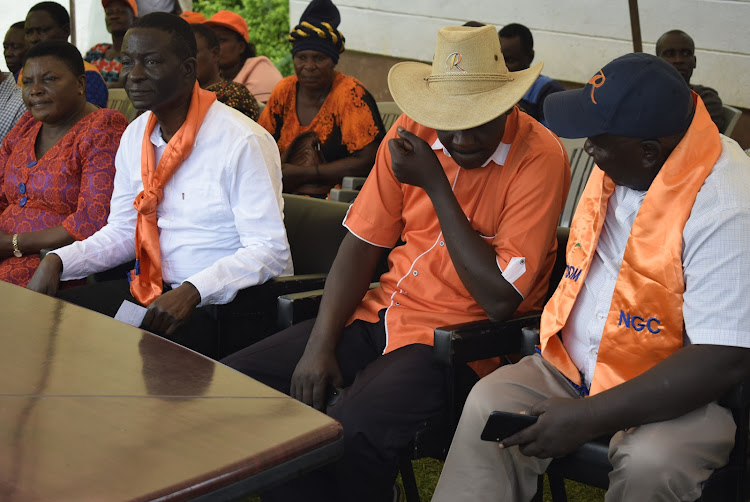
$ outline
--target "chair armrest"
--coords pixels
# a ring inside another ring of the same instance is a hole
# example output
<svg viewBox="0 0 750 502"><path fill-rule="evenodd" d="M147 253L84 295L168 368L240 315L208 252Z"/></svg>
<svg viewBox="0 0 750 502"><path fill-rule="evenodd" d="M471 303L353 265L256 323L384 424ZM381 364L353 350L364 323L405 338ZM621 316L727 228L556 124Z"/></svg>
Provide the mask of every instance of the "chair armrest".
<svg viewBox="0 0 750 502"><path fill-rule="evenodd" d="M296 292L279 296L277 300L277 329L282 330L302 321L316 317L319 309L323 293L323 289L316 289L318 290L302 291ZM380 283L374 282L369 284L369 290L377 287Z"/></svg>
<svg viewBox="0 0 750 502"><path fill-rule="evenodd" d="M243 289L238 293L238 297L241 301L234 301L229 304L217 306L225 316L233 311L237 310L239 315L245 315L249 309L260 312L271 313L276 306L278 297L283 295L322 288L325 282L326 274L306 274L302 275L285 276L273 278L262 284Z"/></svg>
<svg viewBox="0 0 750 502"><path fill-rule="evenodd" d="M316 317L322 297L323 289L314 290L288 294L279 296L277 300L277 326L280 331L302 321Z"/></svg>
<svg viewBox="0 0 750 502"><path fill-rule="evenodd" d="M361 189L363 185L366 180L366 177L350 176L345 176L342 180L342 189L358 190L357 191Z"/></svg>
<svg viewBox="0 0 750 502"><path fill-rule="evenodd" d="M437 361L448 366L458 363L466 363L512 353L519 353L524 346L522 328L532 326L539 325L540 314L535 314L529 316L503 321L484 320L436 328L434 334L434 352Z"/></svg>
<svg viewBox="0 0 750 502"><path fill-rule="evenodd" d="M353 201L359 193L359 190L348 189L340 188L332 188L329 193L330 200L349 203Z"/></svg>

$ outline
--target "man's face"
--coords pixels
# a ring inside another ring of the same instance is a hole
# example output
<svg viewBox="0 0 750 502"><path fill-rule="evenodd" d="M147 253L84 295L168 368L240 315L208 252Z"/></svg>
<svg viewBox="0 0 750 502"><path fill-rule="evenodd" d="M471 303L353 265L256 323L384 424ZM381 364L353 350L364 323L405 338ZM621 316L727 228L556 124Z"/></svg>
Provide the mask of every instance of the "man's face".
<svg viewBox="0 0 750 502"><path fill-rule="evenodd" d="M438 137L444 146L458 165L465 169L474 169L482 166L496 150L502 139L505 131L505 125L508 113L505 113L491 121L471 129L456 131L437 131Z"/></svg>
<svg viewBox="0 0 750 502"><path fill-rule="evenodd" d="M671 64L683 77L688 84L696 64L695 50L693 40L683 34L675 33L666 35L662 38L657 56Z"/></svg>
<svg viewBox="0 0 750 502"><path fill-rule="evenodd" d="M509 38L501 37L500 40L503 57L508 70L513 72L523 70L529 68L533 59L533 54L529 54L523 50L520 39L517 35L516 37Z"/></svg>
<svg viewBox="0 0 750 502"><path fill-rule="evenodd" d="M584 147L585 152L592 157L597 165L618 185L641 191L647 190L656 175L642 166L641 145L642 139L604 134L587 138Z"/></svg>
<svg viewBox="0 0 750 502"><path fill-rule="evenodd" d="M122 67L120 75L128 95L135 108L139 110L150 110L156 113L172 107L179 102L185 92L187 84L186 73L190 72L186 65L191 59L182 62L175 52L168 33L155 28L132 28L125 34L122 49Z"/></svg>
<svg viewBox="0 0 750 502"><path fill-rule="evenodd" d="M216 47L212 49L208 47L206 40L201 34L195 32L197 51L196 55L197 65L197 78L200 86L205 88L206 85L210 83L212 79L218 75L218 61L220 48Z"/></svg>
<svg viewBox="0 0 750 502"><path fill-rule="evenodd" d="M24 30L17 28L10 28L7 32L3 43L5 60L9 70L14 73L22 67L23 58L26 52L25 37Z"/></svg>
<svg viewBox="0 0 750 502"><path fill-rule="evenodd" d="M118 0L108 3L104 10L105 10L105 22L108 32L123 34L131 27L135 19L134 13L127 3Z"/></svg>
<svg viewBox="0 0 750 502"><path fill-rule="evenodd" d="M28 12L25 22L25 40L27 48L30 48L40 41L56 40L67 41L69 34L69 25L59 26L52 17L49 12L41 10Z"/></svg>

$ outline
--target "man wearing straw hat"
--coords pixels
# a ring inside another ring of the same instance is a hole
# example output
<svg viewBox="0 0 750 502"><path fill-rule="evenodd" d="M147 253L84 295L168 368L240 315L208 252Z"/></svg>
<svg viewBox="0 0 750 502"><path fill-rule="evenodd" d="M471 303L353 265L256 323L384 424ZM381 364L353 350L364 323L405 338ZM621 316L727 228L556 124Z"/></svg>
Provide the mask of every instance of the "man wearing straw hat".
<svg viewBox="0 0 750 502"><path fill-rule="evenodd" d="M402 62L391 69L388 80L392 95L404 113L380 146L373 170L343 223L351 232L345 237L328 279L317 319L298 324L225 359L225 363L335 417L344 425L345 453L340 461L268 494L276 500L389 500L396 475L398 455L424 420L439 413L447 405L442 370L432 359L433 329L439 326L487 318L504 319L541 308L555 256L557 222L568 190L570 174L566 153L552 133L514 106L538 77L542 64L514 74L506 69L494 26L441 28L432 65ZM406 243L389 252L389 271L382 276L378 288L367 290L380 256L401 238ZM485 361L464 371L473 381L498 366L498 361Z"/></svg>
<svg viewBox="0 0 750 502"><path fill-rule="evenodd" d="M750 161L735 141L720 135L701 99L688 86L676 69L655 56L640 53L621 56L600 69L583 89L552 94L545 102L545 114L552 130L564 137L586 137L585 150L596 162L573 218L566 255L567 272L543 311L540 328L541 352L495 371L475 385L467 401L433 501L529 501L537 490L537 478L555 457L565 456L586 441L612 434L607 455L612 465L606 501L693 501L701 497L702 484L714 470L727 464L736 435L732 413L715 402L731 385L750 378L750 306L746 291L750 270ZM536 415L537 422L497 444L479 439L489 414L495 410Z"/></svg>

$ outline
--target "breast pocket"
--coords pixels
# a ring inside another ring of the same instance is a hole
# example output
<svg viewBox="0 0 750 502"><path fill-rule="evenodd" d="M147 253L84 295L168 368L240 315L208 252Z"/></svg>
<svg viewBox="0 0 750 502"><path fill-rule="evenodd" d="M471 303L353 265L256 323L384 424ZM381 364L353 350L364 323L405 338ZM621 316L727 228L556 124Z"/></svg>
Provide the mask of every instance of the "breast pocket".
<svg viewBox="0 0 750 502"><path fill-rule="evenodd" d="M219 186L213 184L195 183L181 188L173 193L175 205L178 209L177 213L186 220L199 227L210 228L216 226L229 210L229 201Z"/></svg>

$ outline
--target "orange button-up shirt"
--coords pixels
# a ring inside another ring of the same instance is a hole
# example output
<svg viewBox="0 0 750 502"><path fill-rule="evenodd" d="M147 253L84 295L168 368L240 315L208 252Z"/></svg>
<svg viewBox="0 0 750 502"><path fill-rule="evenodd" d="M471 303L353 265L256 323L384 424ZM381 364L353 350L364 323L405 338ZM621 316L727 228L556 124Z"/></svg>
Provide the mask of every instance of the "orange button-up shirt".
<svg viewBox="0 0 750 502"><path fill-rule="evenodd" d="M436 327L486 318L487 314L469 293L458 276L445 244L438 219L430 199L422 188L400 183L393 174L387 141L396 136L396 128L401 125L433 146L438 138L436 130L425 127L402 115L381 143L374 168L343 223L358 238L374 245L389 248L400 238L406 243L392 250L388 259L389 271L380 278L380 286L368 292L348 322L358 319L377 323L379 310L385 309L386 347L384 353L415 343L433 345L433 332ZM499 268L504 271L511 260L523 272L511 283L524 298L515 315L541 310L556 253L556 227L570 185L570 169L567 154L556 136L526 114L514 109L507 119L504 136L493 159L484 167L468 170L462 168L440 148L435 152L453 188L453 193L473 227L495 251ZM494 362L493 367L475 368L482 375L498 366Z"/></svg>

